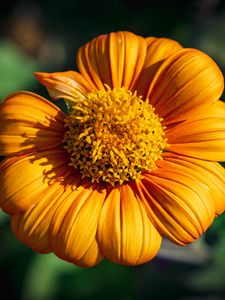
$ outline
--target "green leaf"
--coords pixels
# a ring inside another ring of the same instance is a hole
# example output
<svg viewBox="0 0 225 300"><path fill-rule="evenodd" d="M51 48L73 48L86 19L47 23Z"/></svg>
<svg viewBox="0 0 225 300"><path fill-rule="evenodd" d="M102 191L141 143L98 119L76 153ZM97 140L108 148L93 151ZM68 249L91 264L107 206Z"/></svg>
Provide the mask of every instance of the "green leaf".
<svg viewBox="0 0 225 300"><path fill-rule="evenodd" d="M7 221L9 217L7 214L5 214L0 208L0 225L1 225Z"/></svg>
<svg viewBox="0 0 225 300"><path fill-rule="evenodd" d="M58 286L57 281L59 275L63 273L73 272L76 271L77 267L62 260L58 258L53 254L49 254L45 255L36 255L31 263L25 278L23 290L23 300L41 300L54 299L53 295L56 295Z"/></svg>
<svg viewBox="0 0 225 300"><path fill-rule="evenodd" d="M36 82L33 74L38 68L36 61L21 51L21 49L14 44L10 42L5 40L0 40L0 64L1 68L0 77L0 98L4 98L10 93L20 90L28 89L30 85Z"/></svg>

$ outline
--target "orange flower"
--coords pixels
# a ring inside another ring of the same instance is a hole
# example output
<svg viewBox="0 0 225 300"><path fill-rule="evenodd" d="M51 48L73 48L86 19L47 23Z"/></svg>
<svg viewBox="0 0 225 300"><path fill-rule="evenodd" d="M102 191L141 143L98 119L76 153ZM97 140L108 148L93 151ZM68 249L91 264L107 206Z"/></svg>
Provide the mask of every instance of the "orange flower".
<svg viewBox="0 0 225 300"><path fill-rule="evenodd" d="M59 257L80 266L92 267L105 258L117 263L128 265L138 265L149 261L156 255L160 247L161 239L165 237L177 244L184 245L196 240L210 225L215 217L225 210L225 171L216 161L225 161L225 105L219 98L223 90L223 77L217 65L205 54L195 49L184 49L175 41L163 38L144 38L128 32L119 32L99 36L79 49L77 56L78 72L71 71L58 73L36 73L37 78L48 90L54 100L64 98L69 106L67 116L54 105L38 95L28 92L15 93L6 98L0 108L0 154L8 157L2 162L0 178L1 192L0 207L11 216L12 228L17 238L37 252L46 253L53 251Z"/></svg>

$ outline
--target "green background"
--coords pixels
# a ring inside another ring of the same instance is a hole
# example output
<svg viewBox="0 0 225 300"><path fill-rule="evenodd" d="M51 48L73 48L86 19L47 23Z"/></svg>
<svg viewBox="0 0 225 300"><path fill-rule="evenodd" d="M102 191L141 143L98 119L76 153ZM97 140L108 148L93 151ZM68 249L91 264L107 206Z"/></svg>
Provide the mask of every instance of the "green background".
<svg viewBox="0 0 225 300"><path fill-rule="evenodd" d="M75 58L77 49L83 44L97 35L120 30L128 30L140 35L172 38L178 41L185 47L194 47L202 50L214 58L224 73L225 67L225 1L221 0L161 1L127 0L103 1L72 1L67 0L59 1L22 1L2 0L0 12L0 98L2 99L9 93L19 90L28 90L40 93L48 98L46 91L34 80L33 71L63 71L76 69ZM138 267L127 267L118 265L105 261L93 269L83 269L60 260L52 254L46 255L41 255L34 253L24 245L17 241L10 229L9 218L0 211L0 299L31 300L103 299L122 300L146 299L199 300L220 300L225 299L225 216L220 216L204 236L195 243L186 247L175 246L165 241L159 254L152 262Z"/></svg>

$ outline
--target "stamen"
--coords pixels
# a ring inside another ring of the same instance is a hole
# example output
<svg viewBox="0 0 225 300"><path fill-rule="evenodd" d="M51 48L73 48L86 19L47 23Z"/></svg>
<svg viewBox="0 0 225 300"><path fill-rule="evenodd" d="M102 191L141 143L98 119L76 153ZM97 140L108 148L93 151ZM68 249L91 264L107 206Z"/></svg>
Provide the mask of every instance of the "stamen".
<svg viewBox="0 0 225 300"><path fill-rule="evenodd" d="M71 156L71 164L81 172L83 178L87 178L94 182L107 182L114 186L121 184L127 181L140 178L143 171L151 171L154 167L157 160L161 158L162 151L166 146L166 141L161 123L162 120L154 113L154 109L147 101L143 101L141 96L137 96L136 92L133 93L125 88L110 89L108 86L106 91L101 90L96 92L88 93L85 99L76 98L71 114L66 118L66 122L68 129L64 137L65 147Z"/></svg>

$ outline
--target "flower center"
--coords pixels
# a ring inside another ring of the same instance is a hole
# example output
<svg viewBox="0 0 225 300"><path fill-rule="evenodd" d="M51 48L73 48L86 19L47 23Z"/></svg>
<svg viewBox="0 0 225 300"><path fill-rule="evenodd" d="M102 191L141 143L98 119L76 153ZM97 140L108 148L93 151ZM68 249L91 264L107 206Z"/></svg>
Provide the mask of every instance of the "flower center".
<svg viewBox="0 0 225 300"><path fill-rule="evenodd" d="M101 90L96 92L88 93L85 98L77 97L71 111L70 115L66 117L66 121L68 129L64 136L65 147L68 151L71 157L71 164L81 172L83 178L87 178L94 182L109 182L113 187L130 180L139 179L143 171L150 171L154 168L156 160L160 159L162 152L166 145L166 141L161 123L162 120L154 113L154 109L147 101L143 101L141 97L123 87L111 90L108 86L106 91Z"/></svg>

